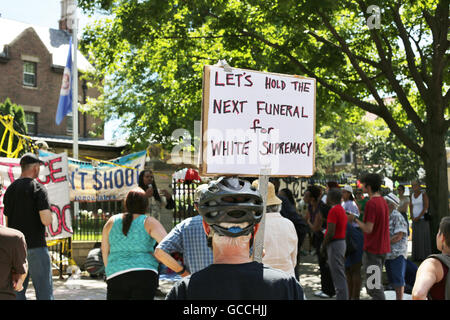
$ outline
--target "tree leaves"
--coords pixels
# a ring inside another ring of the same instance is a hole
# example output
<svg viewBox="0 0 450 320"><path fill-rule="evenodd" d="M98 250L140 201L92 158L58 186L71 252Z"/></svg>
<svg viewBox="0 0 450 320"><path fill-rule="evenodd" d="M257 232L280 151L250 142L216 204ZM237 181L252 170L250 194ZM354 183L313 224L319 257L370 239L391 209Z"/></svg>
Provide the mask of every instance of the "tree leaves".
<svg viewBox="0 0 450 320"><path fill-rule="evenodd" d="M193 120L200 120L202 66L206 64L214 64L220 59L226 59L232 66L266 71L313 76L318 79L317 115L318 130L322 124L344 128L342 122L355 121L351 115L355 105L386 119L387 124L400 139L416 152L421 148L407 133L406 125L412 121L422 135L421 122L426 123L430 107L418 87L416 68L425 81L429 81L434 50L433 45L432 24L427 17L435 14L438 2L390 1L293 1L205 1L201 0L171 1L156 0L130 1L82 0L79 4L88 11L100 8L109 12L113 18L89 27L83 35L83 49L90 54L97 69L96 80L104 82L103 97L104 116L119 115L133 115L137 119L128 123L133 126L148 120L148 130L135 130L141 139L161 139L166 146L170 145L171 130L184 127L193 133ZM369 5L378 5L381 13L380 29L370 28L367 23L374 11L368 10ZM413 63L407 59L408 42L401 41L401 30L397 20L397 11L415 55ZM395 108L385 104L383 99L391 96L398 97ZM164 126L152 124L163 120ZM132 127L131 139L135 138ZM344 113L348 116L340 117Z"/></svg>

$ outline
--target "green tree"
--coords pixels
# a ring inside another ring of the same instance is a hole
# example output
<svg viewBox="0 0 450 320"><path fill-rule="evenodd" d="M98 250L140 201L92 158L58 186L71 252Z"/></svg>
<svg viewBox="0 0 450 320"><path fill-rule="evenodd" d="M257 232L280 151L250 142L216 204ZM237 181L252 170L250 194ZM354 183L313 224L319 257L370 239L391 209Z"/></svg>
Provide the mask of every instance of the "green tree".
<svg viewBox="0 0 450 320"><path fill-rule="evenodd" d="M22 107L16 104L13 104L9 98L5 98L7 99L2 103L0 103L0 115L4 116L8 115L12 116L14 120L13 127L18 133L23 134L27 134L27 128L24 111ZM0 124L0 139L5 138L2 143L0 147L0 157L6 157L8 153L2 152L8 150L9 141L9 137L11 133L6 133L5 137L5 127L3 124ZM17 148L19 142L19 138L14 134L12 142L12 152Z"/></svg>
<svg viewBox="0 0 450 320"><path fill-rule="evenodd" d="M381 117L398 140L422 160L425 168L427 189L430 196L430 208L435 218L432 222L432 231L436 232L440 218L449 214L445 138L450 122L448 105L450 97L448 63L448 46L449 8L447 0L416 1L412 0L325 0L321 1L299 0L271 1L249 0L245 1L165 0L79 0L85 10L103 9L114 17L97 24L85 32L83 41L85 50L91 54L101 77L108 85L112 82L119 85L105 101L113 101L112 112L136 112L131 124L143 137L148 129L154 137L164 139L173 127L188 123L200 115L201 85L201 72L203 64L213 64L219 59L226 59L232 66L283 73L304 75L316 78L318 83L317 112L318 127L335 122L334 117L343 113L345 108L358 108ZM394 96L397 102L396 106L388 105L383 98ZM412 139L405 124L411 124L414 134L420 139Z"/></svg>
<svg viewBox="0 0 450 320"><path fill-rule="evenodd" d="M388 130L384 135L378 134L374 135L369 133L365 144L361 146L361 152L364 157L365 164L374 164L378 166L379 170L386 170L386 166L392 167L392 175L389 177L395 181L411 181L419 178L418 172L421 167L423 167L423 163L418 155L414 153L398 140L398 139L393 133ZM411 139L415 139L420 138L413 134L411 125L407 125L405 129L411 137Z"/></svg>

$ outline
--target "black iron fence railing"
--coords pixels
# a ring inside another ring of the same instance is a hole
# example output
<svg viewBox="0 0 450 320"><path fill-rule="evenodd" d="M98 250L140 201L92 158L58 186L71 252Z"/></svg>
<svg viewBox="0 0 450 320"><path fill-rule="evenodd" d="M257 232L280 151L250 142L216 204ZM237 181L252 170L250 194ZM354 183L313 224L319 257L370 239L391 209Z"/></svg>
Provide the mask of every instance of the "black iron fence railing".
<svg viewBox="0 0 450 320"><path fill-rule="evenodd" d="M175 201L175 206L173 216L173 221L174 225L189 217L195 216L197 213L194 207L194 194L198 184L193 182L178 182L174 179L172 182L173 197Z"/></svg>
<svg viewBox="0 0 450 320"><path fill-rule="evenodd" d="M75 241L101 241L101 236L104 225L112 215L123 212L123 201L109 201L105 202L79 203L79 215L73 217L72 222L73 231L74 231L72 239ZM71 207L73 213L73 202L71 202Z"/></svg>
<svg viewBox="0 0 450 320"><path fill-rule="evenodd" d="M74 218L72 224L73 230L74 232L72 238L75 241L101 241L101 237L103 228L105 224L109 218L109 216L104 216L92 217L80 215L80 216Z"/></svg>
<svg viewBox="0 0 450 320"><path fill-rule="evenodd" d="M72 238L63 238L65 239L52 240L47 242L47 244L52 264L52 269L58 270L59 276L62 280L63 275L66 271L68 266L70 265L70 261L72 258Z"/></svg>

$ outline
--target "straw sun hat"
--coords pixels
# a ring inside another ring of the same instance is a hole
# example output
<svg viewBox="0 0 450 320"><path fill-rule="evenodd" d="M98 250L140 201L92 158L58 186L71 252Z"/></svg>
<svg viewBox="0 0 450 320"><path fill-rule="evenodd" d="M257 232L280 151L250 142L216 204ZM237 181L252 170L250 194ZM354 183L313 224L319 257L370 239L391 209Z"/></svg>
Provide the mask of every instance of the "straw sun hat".
<svg viewBox="0 0 450 320"><path fill-rule="evenodd" d="M278 205L282 203L282 200L276 196L275 192L275 188L273 184L274 183L268 182L267 197L267 206L276 205ZM259 185L259 180L255 180L254 182L253 180L252 186L253 186L258 189Z"/></svg>

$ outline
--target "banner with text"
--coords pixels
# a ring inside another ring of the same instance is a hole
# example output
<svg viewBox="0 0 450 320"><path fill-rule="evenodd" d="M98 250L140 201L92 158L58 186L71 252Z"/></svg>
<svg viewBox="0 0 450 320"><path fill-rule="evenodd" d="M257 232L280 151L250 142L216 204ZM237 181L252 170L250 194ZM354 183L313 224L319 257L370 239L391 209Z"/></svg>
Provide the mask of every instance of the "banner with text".
<svg viewBox="0 0 450 320"><path fill-rule="evenodd" d="M67 178L68 174L68 160L66 152L61 154L56 154L40 157L44 163L41 167L39 176L37 181L46 187L53 215L53 223L46 228L46 240L51 240L65 238L72 236L73 232L69 196L69 182ZM0 158L0 174L2 185L0 223L4 224L3 217L3 196L8 186L21 176L20 158Z"/></svg>
<svg viewBox="0 0 450 320"><path fill-rule="evenodd" d="M221 67L205 66L203 84L201 174L222 174L259 175L262 168L270 168L272 176L311 176L314 172L315 144L315 109L316 79L233 68L228 72Z"/></svg>
<svg viewBox="0 0 450 320"><path fill-rule="evenodd" d="M138 186L138 179L140 171L143 170L145 163L146 151L142 151L108 161L109 163L99 162L95 168L90 162L83 162L72 159L69 159L69 174L68 178L70 183L70 197L71 201L93 202L100 201L114 201L123 200L129 191Z"/></svg>

